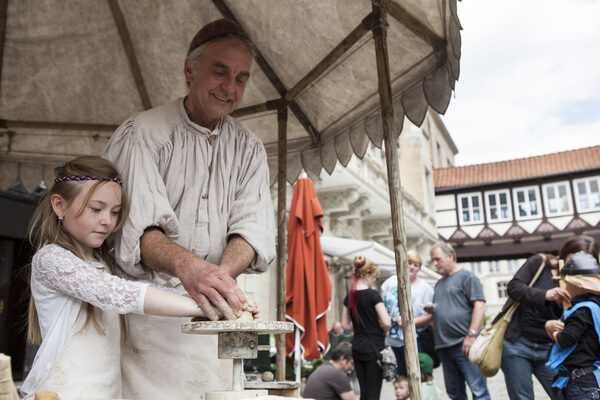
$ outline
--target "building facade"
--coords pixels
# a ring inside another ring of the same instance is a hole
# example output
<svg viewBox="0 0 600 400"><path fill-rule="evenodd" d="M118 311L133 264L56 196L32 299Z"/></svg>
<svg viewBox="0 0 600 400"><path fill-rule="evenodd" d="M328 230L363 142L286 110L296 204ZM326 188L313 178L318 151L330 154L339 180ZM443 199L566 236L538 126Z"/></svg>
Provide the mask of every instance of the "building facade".
<svg viewBox="0 0 600 400"><path fill-rule="evenodd" d="M458 260L464 268L470 268L481 278L488 301L488 314L494 314L506 299L506 284L526 257L540 252L557 253L565 239L575 234L587 234L600 239L600 145L576 150L514 160L461 167L442 168L434 170L437 229L441 238L449 242L455 247Z"/></svg>

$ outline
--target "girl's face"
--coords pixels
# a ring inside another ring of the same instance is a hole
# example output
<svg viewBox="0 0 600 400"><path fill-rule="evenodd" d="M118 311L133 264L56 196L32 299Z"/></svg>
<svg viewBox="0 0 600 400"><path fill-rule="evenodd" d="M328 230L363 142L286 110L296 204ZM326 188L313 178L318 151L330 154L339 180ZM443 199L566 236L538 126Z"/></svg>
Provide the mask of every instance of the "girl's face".
<svg viewBox="0 0 600 400"><path fill-rule="evenodd" d="M96 182L92 181L76 183L84 187L69 204L59 195L55 194L51 197L53 207L57 216L63 216L62 225L74 240L79 250L85 258L92 258L92 249L100 247L104 241L113 231L118 221L121 209L121 186L113 182L104 182L97 186L85 205L84 204L90 190Z"/></svg>
<svg viewBox="0 0 600 400"><path fill-rule="evenodd" d="M394 391L395 395L398 400L403 400L408 398L409 396L409 390L408 383L404 382L401 382L394 385Z"/></svg>

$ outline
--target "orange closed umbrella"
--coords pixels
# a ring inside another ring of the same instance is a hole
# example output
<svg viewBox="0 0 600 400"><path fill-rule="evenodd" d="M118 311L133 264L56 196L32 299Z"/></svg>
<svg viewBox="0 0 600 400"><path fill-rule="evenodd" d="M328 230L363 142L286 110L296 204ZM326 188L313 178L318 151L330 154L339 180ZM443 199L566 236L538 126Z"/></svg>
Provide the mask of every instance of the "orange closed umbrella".
<svg viewBox="0 0 600 400"><path fill-rule="evenodd" d="M286 319L292 321L300 334L301 353L305 359L314 359L321 358L323 352L329 347L329 340L326 322L326 313L330 307L331 297L331 282L320 244L320 237L323 213L312 181L308 178L300 178L296 182L291 205L288 226L288 255L286 285ZM286 338L286 352L289 356L294 350L295 334L289 333Z"/></svg>

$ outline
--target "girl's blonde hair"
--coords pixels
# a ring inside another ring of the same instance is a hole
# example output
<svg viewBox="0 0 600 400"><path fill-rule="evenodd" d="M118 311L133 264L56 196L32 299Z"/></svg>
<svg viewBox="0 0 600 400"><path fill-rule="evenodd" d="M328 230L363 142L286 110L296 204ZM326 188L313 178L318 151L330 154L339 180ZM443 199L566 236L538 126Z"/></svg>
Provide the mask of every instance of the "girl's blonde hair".
<svg viewBox="0 0 600 400"><path fill-rule="evenodd" d="M411 249L407 251L407 259L409 263L415 263L421 266L422 266L422 258L420 254L416 251Z"/></svg>
<svg viewBox="0 0 600 400"><path fill-rule="evenodd" d="M46 244L56 244L70 251L78 257L83 258L69 233L64 229L63 225L54 212L51 202L51 195L59 194L69 206L82 189L80 182L71 180L57 181L47 191L40 201L31 221L29 231L29 240L38 252ZM77 214L79 216L83 211L89 199L98 187L110 181L121 183L121 179L115 167L109 162L99 157L93 156L87 156L74 159L54 170L55 178L74 177L91 177L94 182ZM34 300L32 295L29 304L28 327L27 339L32 343L41 343L41 336L38 318ZM111 253L111 245L108 237L101 246L92 250L95 258L105 263L112 274L117 270L117 264ZM113 232L121 228L129 213L128 200L125 191L121 189L121 209L116 226ZM103 333L103 328L95 316L94 308L91 304L87 304L87 316L84 328L91 319L98 332Z"/></svg>

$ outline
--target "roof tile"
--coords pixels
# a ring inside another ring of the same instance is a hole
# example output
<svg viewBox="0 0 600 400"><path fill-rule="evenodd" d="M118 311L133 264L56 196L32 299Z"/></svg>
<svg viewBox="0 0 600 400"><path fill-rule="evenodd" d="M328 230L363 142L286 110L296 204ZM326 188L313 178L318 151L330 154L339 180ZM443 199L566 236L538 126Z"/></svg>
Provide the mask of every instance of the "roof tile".
<svg viewBox="0 0 600 400"><path fill-rule="evenodd" d="M489 163L458 167L443 168L434 170L434 185L436 189L441 188L469 186L478 184L508 181L584 170L594 168L600 168L600 146L594 146L585 148L525 158Z"/></svg>

